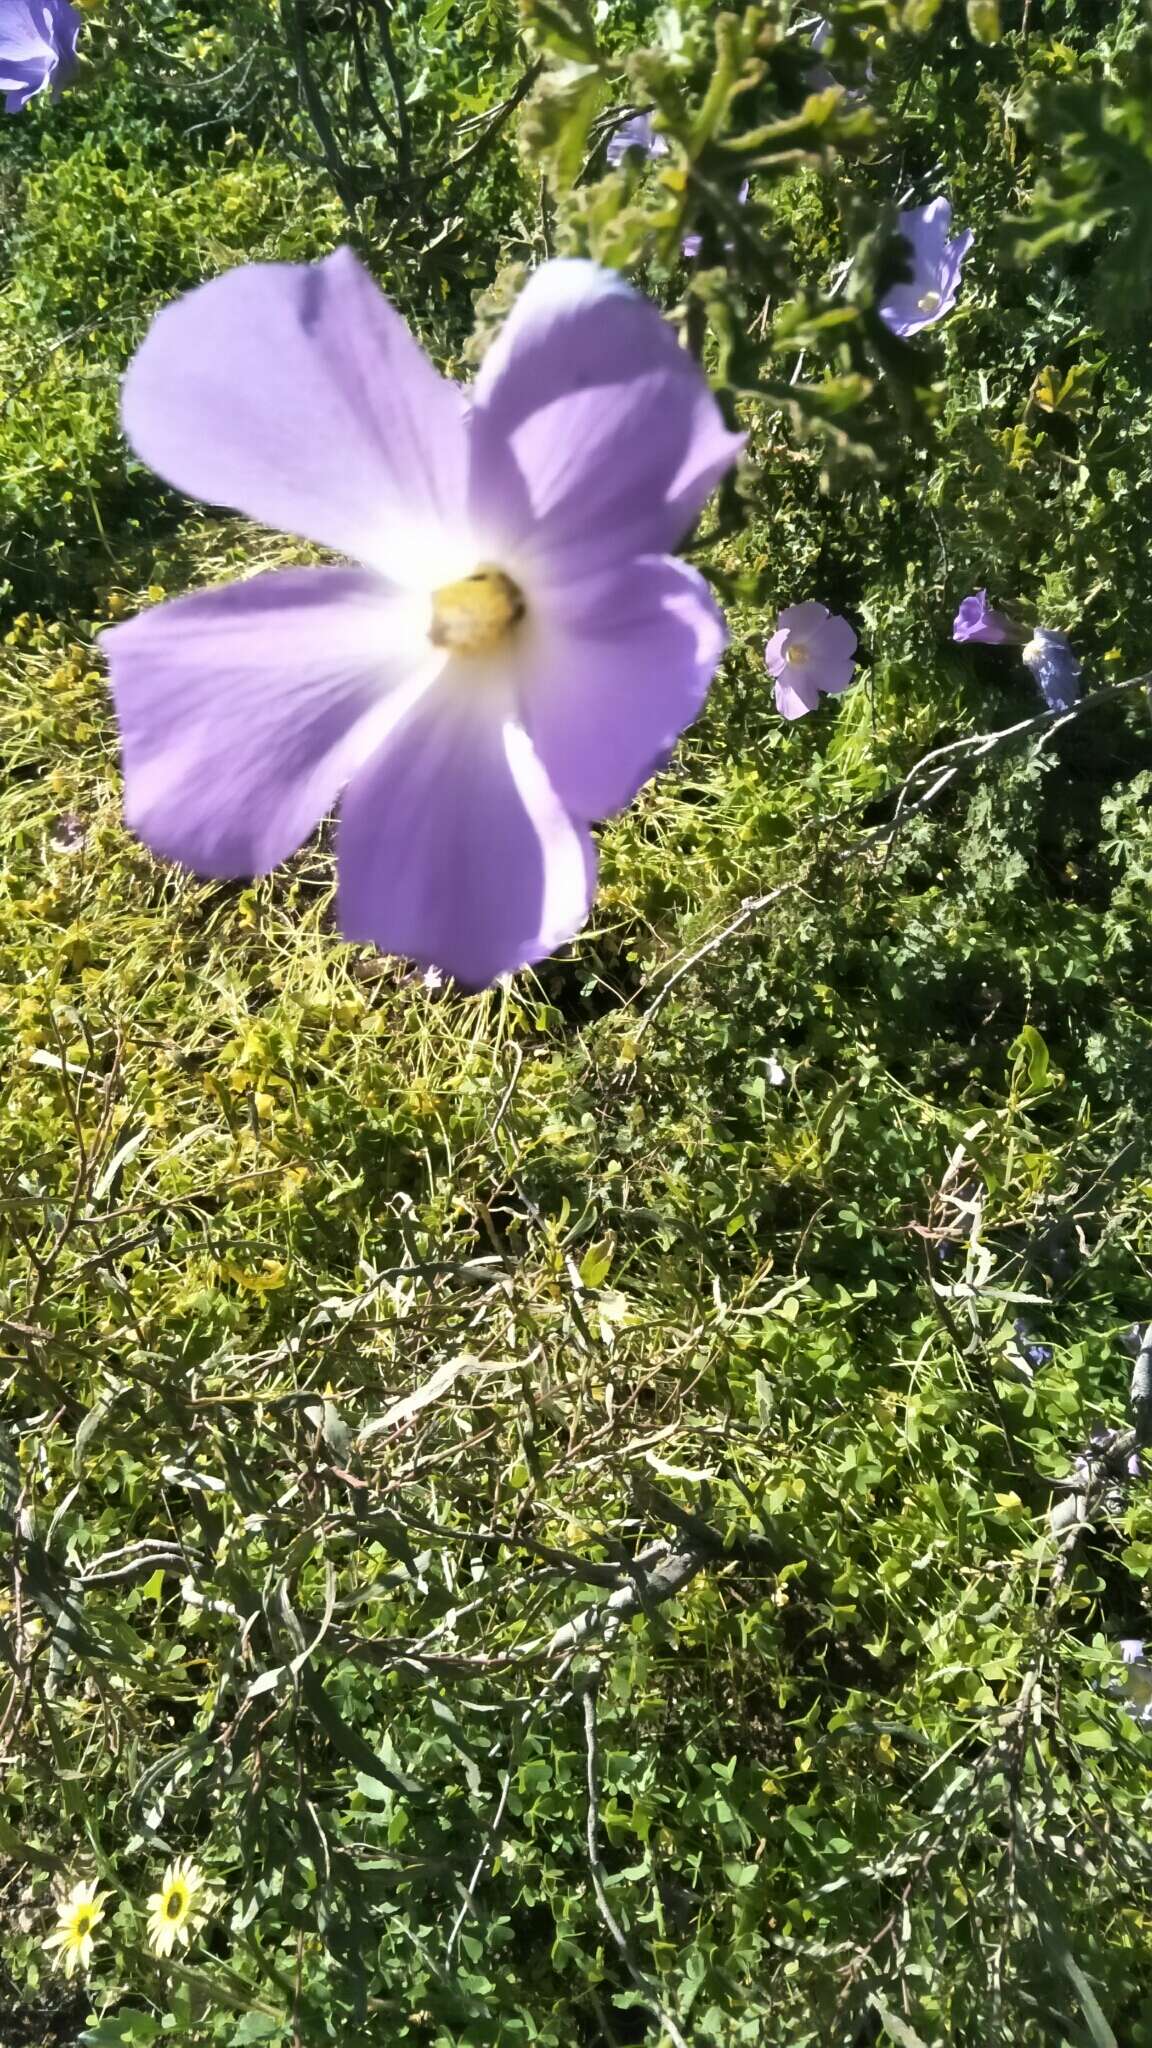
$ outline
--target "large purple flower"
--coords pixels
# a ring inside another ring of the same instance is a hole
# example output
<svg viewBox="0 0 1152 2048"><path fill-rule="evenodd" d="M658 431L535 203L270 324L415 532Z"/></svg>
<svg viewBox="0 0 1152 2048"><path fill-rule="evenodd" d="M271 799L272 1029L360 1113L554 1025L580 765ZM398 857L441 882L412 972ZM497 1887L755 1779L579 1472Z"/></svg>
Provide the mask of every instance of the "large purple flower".
<svg viewBox="0 0 1152 2048"><path fill-rule="evenodd" d="M0 0L0 89L7 113L19 112L30 98L46 88L57 92L73 66L82 17L69 0Z"/></svg>
<svg viewBox="0 0 1152 2048"><path fill-rule="evenodd" d="M1022 643L1029 638L1028 629L1020 626L989 604L987 590L983 589L961 602L953 627L953 639L958 642L974 641L992 644Z"/></svg>
<svg viewBox="0 0 1152 2048"><path fill-rule="evenodd" d="M898 214L899 230L908 245L913 274L911 281L892 285L877 309L886 325L899 336L909 337L943 318L955 306L963 262L974 238L970 229L949 240L952 207L946 198L938 198L925 207L903 210Z"/></svg>
<svg viewBox="0 0 1152 2048"><path fill-rule="evenodd" d="M360 565L279 571L170 602L104 634L121 732L128 822L157 853L219 878L269 871L292 853L342 794L338 847L340 920L344 934L480 985L550 952L584 922L595 885L595 853L587 824L626 805L700 709L726 641L723 621L700 574L670 555L739 451L701 372L654 307L618 277L582 260L552 261L531 278L468 394L441 378L353 255L344 248L316 266L247 265L193 291L160 313L126 375L124 429L139 455L179 489L319 542Z"/></svg>
<svg viewBox="0 0 1152 2048"><path fill-rule="evenodd" d="M847 621L817 602L807 601L780 611L776 629L765 647L765 662L775 681L776 707L785 718L796 719L817 708L820 693L839 694L853 681L857 636Z"/></svg>

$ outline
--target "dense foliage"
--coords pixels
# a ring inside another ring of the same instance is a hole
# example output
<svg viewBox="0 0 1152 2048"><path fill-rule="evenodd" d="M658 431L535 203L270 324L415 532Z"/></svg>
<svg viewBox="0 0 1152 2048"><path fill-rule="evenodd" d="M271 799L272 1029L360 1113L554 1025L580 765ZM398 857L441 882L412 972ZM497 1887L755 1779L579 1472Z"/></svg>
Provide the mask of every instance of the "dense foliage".
<svg viewBox="0 0 1152 2048"><path fill-rule="evenodd" d="M815 82L808 15L622 0L349 0L87 0L84 74L58 102L39 98L0 133L0 502L3 506L0 840L0 1526L11 1567L0 1595L0 2039L9 2043L548 2045L1103 2044L1152 2040L1149 1746L1116 1645L1151 1633L1152 1495L1128 1432L1129 1329L1151 1317L1150 1097L1152 528L1152 25L1130 0L840 0ZM158 303L240 260L320 255L351 241L444 367L465 376L530 264L572 250L624 269L668 308L749 436L747 461L690 548L728 610L733 645L704 716L634 809L605 828L596 920L564 956L480 997L435 984L334 936L327 840L254 886L209 885L156 863L122 828L116 748L94 632L153 599L305 553L168 491L129 457L115 421L118 377ZM944 193L976 238L956 313L907 343L875 311L901 263L894 213ZM776 715L761 650L779 607L811 596L850 617L862 639L857 685L794 725ZM1072 635L1088 682L1072 717L1047 715L1016 650L951 644L957 604L985 584L1009 610ZM148 1953L145 1901L168 1862L191 1856L213 1887L211 1918L169 1962ZM109 1894L88 1978L66 1980L43 1950L56 1896L83 1877ZM668 158L607 168L603 146L621 109L652 105L673 145Z"/></svg>

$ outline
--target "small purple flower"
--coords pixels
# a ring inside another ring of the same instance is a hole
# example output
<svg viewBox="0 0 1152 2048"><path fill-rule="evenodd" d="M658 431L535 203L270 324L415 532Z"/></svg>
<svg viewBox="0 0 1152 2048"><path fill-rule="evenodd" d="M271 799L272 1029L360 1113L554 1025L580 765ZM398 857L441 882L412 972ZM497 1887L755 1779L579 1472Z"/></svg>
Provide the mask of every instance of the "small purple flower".
<svg viewBox="0 0 1152 2048"><path fill-rule="evenodd" d="M344 248L316 265L244 265L161 310L126 374L122 421L135 452L177 488L353 558L343 566L284 569L168 602L104 633L124 760L127 823L160 855L217 878L267 873L289 857L340 798L338 911L343 934L478 986L549 953L584 923L597 871L589 823L627 805L701 708L726 640L723 620L700 573L671 555L739 450L701 371L654 307L616 275L579 259L548 262L530 279L468 393L441 377L353 254Z"/></svg>
<svg viewBox="0 0 1152 2048"><path fill-rule="evenodd" d="M881 317L892 332L905 338L941 320L955 306L963 261L974 239L971 229L950 240L951 206L946 198L939 198L924 207L902 210L898 216L899 230L909 248L913 274L911 281L891 286L878 308Z"/></svg>
<svg viewBox="0 0 1152 2048"><path fill-rule="evenodd" d="M976 641L990 644L1023 643L1028 637L1028 631L991 606L986 588L964 600L960 606L953 625L953 639L958 642Z"/></svg>
<svg viewBox="0 0 1152 2048"><path fill-rule="evenodd" d="M682 255L686 261L695 261L700 254L703 238L701 232L693 230L683 236L681 246ZM750 180L744 179L736 195L737 204L743 206L747 204L750 188ZM723 244L725 250L730 252L734 245L730 239L726 239Z"/></svg>
<svg viewBox="0 0 1152 2048"><path fill-rule="evenodd" d="M1144 1659L1145 1649L1145 1639L1119 1639L1118 1645L1124 1664L1131 1664L1136 1663Z"/></svg>
<svg viewBox="0 0 1152 2048"><path fill-rule="evenodd" d="M1035 678L1048 710L1067 711L1079 701L1082 668L1070 645L1066 635L1038 627L1022 650L1022 658Z"/></svg>
<svg viewBox="0 0 1152 2048"><path fill-rule="evenodd" d="M654 131L650 112L640 112L627 119L614 130L607 143L605 153L607 164L613 168L618 167L629 151L638 151L644 159L651 161L669 155L669 143L664 135Z"/></svg>
<svg viewBox="0 0 1152 2048"><path fill-rule="evenodd" d="M69 0L0 0L0 89L7 113L18 113L34 95L48 88L56 95L73 67L82 17Z"/></svg>
<svg viewBox="0 0 1152 2048"><path fill-rule="evenodd" d="M796 719L817 708L820 692L833 695L843 692L853 681L857 636L847 621L818 602L807 601L780 611L776 629L765 647L765 662L775 681L775 706L786 719Z"/></svg>

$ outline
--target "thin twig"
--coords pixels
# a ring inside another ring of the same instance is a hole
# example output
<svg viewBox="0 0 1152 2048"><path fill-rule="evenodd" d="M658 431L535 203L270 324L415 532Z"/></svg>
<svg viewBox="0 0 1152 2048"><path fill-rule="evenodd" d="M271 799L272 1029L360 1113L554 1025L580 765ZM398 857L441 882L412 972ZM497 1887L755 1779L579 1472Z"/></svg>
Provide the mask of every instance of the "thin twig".
<svg viewBox="0 0 1152 2048"><path fill-rule="evenodd" d="M512 1771L510 1764L504 1772L498 1804L482 1847L465 1890L463 1899L449 1935L446 1951L446 1961L450 1963L465 1919L475 1910L475 1895L478 1886L496 1849L510 1790Z"/></svg>
<svg viewBox="0 0 1152 2048"><path fill-rule="evenodd" d="M609 1903L599 1848L598 1738L595 1701L598 1678L593 1673L581 1685L586 1755L587 1810L586 1837L588 1864L596 1902L602 1921L613 1940L628 1973L636 1987L651 2004L661 2026L675 2048L687 2048L687 2044L674 2019L664 2006L654 1981L643 1971L633 1955L631 1946Z"/></svg>
<svg viewBox="0 0 1152 2048"><path fill-rule="evenodd" d="M360 16L360 0L354 0L351 16L351 24L355 59L361 87L373 119L394 151L398 151L398 139L397 132L384 113L373 87Z"/></svg>
<svg viewBox="0 0 1152 2048"><path fill-rule="evenodd" d="M390 0L369 0L377 22L382 52L392 89L395 110L397 137L396 150L398 168L402 179L406 182L410 176L412 164L412 136L403 72L398 59L392 33Z"/></svg>
<svg viewBox="0 0 1152 2048"><path fill-rule="evenodd" d="M341 152L324 99L312 71L308 53L305 17L301 0L281 0L281 20L297 77L303 104L319 140L325 163L342 203L349 212L354 211L355 201L351 171Z"/></svg>

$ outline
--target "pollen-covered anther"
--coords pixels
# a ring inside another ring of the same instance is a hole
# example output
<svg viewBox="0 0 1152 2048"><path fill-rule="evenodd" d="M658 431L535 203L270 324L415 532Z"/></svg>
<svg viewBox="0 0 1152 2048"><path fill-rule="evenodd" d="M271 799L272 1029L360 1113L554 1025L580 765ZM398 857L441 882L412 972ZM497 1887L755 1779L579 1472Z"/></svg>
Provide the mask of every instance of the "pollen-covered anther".
<svg viewBox="0 0 1152 2048"><path fill-rule="evenodd" d="M493 652L506 641L525 617L526 606L522 592L510 576L497 567L482 565L468 576L439 588L433 594L429 637L434 645L460 655L485 655Z"/></svg>

